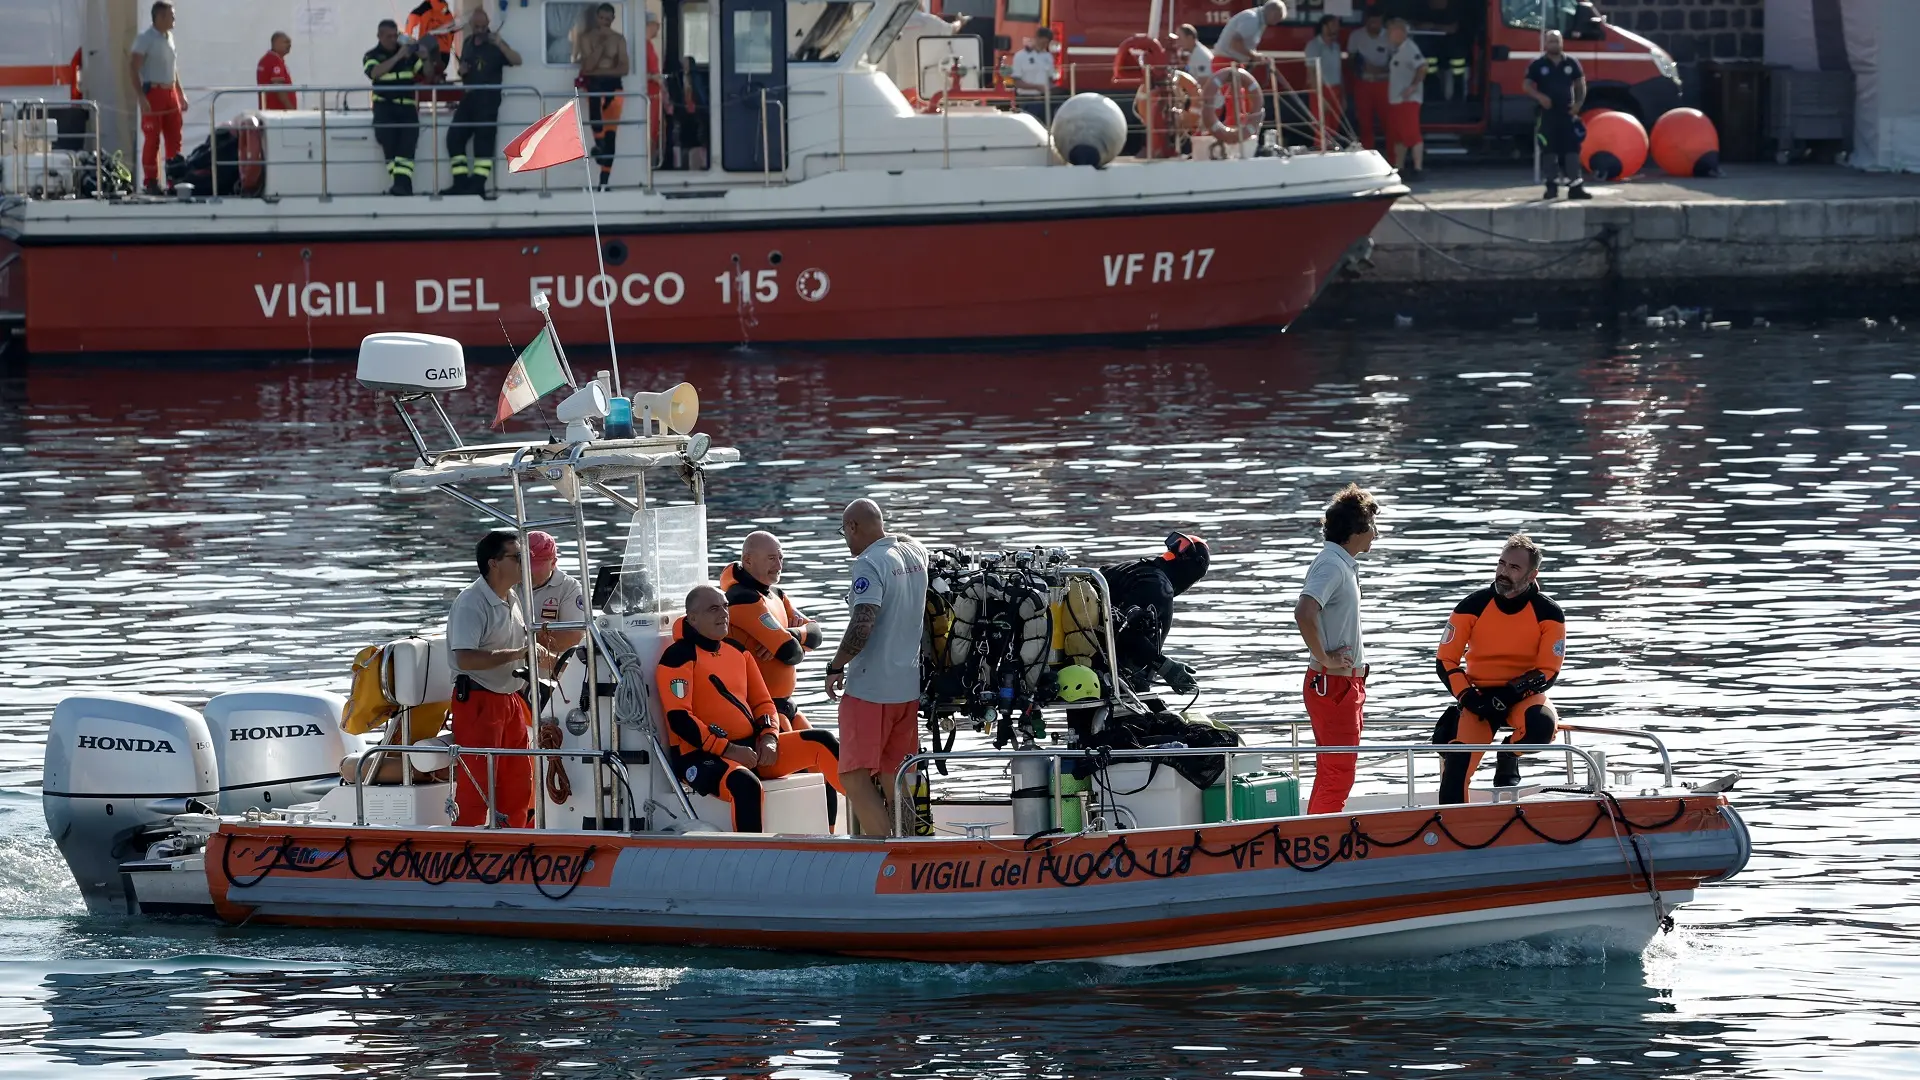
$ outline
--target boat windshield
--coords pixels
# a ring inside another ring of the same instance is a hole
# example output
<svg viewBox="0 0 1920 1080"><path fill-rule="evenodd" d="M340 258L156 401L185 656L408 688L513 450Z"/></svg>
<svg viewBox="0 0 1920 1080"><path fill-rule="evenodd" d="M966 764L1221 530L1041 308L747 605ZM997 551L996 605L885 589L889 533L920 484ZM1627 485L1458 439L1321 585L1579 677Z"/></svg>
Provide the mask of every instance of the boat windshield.
<svg viewBox="0 0 1920 1080"><path fill-rule="evenodd" d="M789 31L798 42L789 55L789 61L806 63L838 61L874 8L871 0L790 0L788 7Z"/></svg>
<svg viewBox="0 0 1920 1080"><path fill-rule="evenodd" d="M918 7L912 3L902 3L896 5L887 22L876 35L864 58L867 63L876 65L880 64L888 50L895 42L902 30Z"/></svg>

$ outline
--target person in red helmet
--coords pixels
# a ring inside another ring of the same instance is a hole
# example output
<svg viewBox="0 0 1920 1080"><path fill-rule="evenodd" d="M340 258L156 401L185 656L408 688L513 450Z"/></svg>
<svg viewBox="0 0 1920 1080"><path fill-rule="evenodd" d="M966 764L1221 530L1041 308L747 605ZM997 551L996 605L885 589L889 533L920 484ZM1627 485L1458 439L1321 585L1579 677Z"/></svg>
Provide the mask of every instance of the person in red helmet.
<svg viewBox="0 0 1920 1080"><path fill-rule="evenodd" d="M1174 599L1188 590L1207 572L1211 554L1205 541L1191 534L1175 532L1166 537L1166 551L1159 556L1101 568L1101 574L1108 582L1118 664L1123 678L1139 693L1149 689L1157 675L1176 693L1196 693L1198 688L1194 667L1165 657L1162 651L1172 624Z"/></svg>

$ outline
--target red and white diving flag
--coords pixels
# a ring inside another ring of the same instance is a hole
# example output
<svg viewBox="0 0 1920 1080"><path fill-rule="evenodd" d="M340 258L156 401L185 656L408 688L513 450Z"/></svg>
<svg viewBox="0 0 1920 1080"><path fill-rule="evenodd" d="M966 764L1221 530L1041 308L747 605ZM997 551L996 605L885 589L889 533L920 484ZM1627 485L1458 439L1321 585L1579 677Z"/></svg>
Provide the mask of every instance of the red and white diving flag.
<svg viewBox="0 0 1920 1080"><path fill-rule="evenodd" d="M523 131L506 146L503 153L507 161L509 172L516 173L547 168L584 158L586 153L581 136L574 103L570 101L554 112Z"/></svg>

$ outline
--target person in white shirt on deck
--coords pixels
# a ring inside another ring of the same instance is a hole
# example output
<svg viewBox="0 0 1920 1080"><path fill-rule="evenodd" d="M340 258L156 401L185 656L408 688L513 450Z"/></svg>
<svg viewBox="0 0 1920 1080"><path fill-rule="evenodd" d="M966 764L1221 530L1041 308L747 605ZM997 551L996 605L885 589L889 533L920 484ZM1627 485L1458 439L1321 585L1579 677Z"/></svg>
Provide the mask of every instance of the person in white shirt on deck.
<svg viewBox="0 0 1920 1080"><path fill-rule="evenodd" d="M1052 51L1053 35L1051 28L1043 26L1036 31L1035 38L1027 41L1022 51L1016 54L1011 63L1011 77L1014 84L1016 97L1023 109L1045 123L1050 123L1055 68L1055 58Z"/></svg>
<svg viewBox="0 0 1920 1080"><path fill-rule="evenodd" d="M1353 746L1361 741L1367 670L1361 626L1356 557L1369 551L1376 535L1377 504L1369 492L1350 483L1327 505L1322 524L1324 546L1308 569L1295 610L1295 620L1310 656L1303 692L1316 746ZM1356 774L1356 754L1317 754L1308 814L1342 813Z"/></svg>
<svg viewBox="0 0 1920 1080"><path fill-rule="evenodd" d="M1238 12L1226 23L1214 46L1214 66L1216 70L1233 62L1244 64L1252 63L1258 51L1261 40L1268 28L1281 24L1287 17L1288 7L1282 0L1267 0L1261 5Z"/></svg>
<svg viewBox="0 0 1920 1080"><path fill-rule="evenodd" d="M1194 78L1204 83L1211 75L1214 69L1214 52L1199 41L1196 28L1191 24L1182 24L1177 30L1177 51L1183 58L1183 69Z"/></svg>

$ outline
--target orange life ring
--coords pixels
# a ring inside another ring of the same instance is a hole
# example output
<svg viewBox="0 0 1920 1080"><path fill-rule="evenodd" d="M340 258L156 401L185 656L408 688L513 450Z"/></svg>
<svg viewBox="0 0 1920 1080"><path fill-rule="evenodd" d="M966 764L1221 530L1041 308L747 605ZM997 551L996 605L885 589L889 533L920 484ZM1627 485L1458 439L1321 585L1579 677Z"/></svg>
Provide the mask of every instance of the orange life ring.
<svg viewBox="0 0 1920 1080"><path fill-rule="evenodd" d="M1257 79L1245 68L1234 66L1215 71L1204 84L1205 93L1203 98L1207 119L1204 125L1220 143L1231 145L1257 138L1265 116L1264 97Z"/></svg>
<svg viewBox="0 0 1920 1080"><path fill-rule="evenodd" d="M263 187L266 161L263 126L259 116L245 115L235 120L238 150L238 190L240 194L257 195Z"/></svg>
<svg viewBox="0 0 1920 1080"><path fill-rule="evenodd" d="M1152 70L1165 65L1167 58L1166 47L1149 34L1136 34L1124 40L1115 50L1111 81L1114 86L1140 85L1151 81Z"/></svg>

